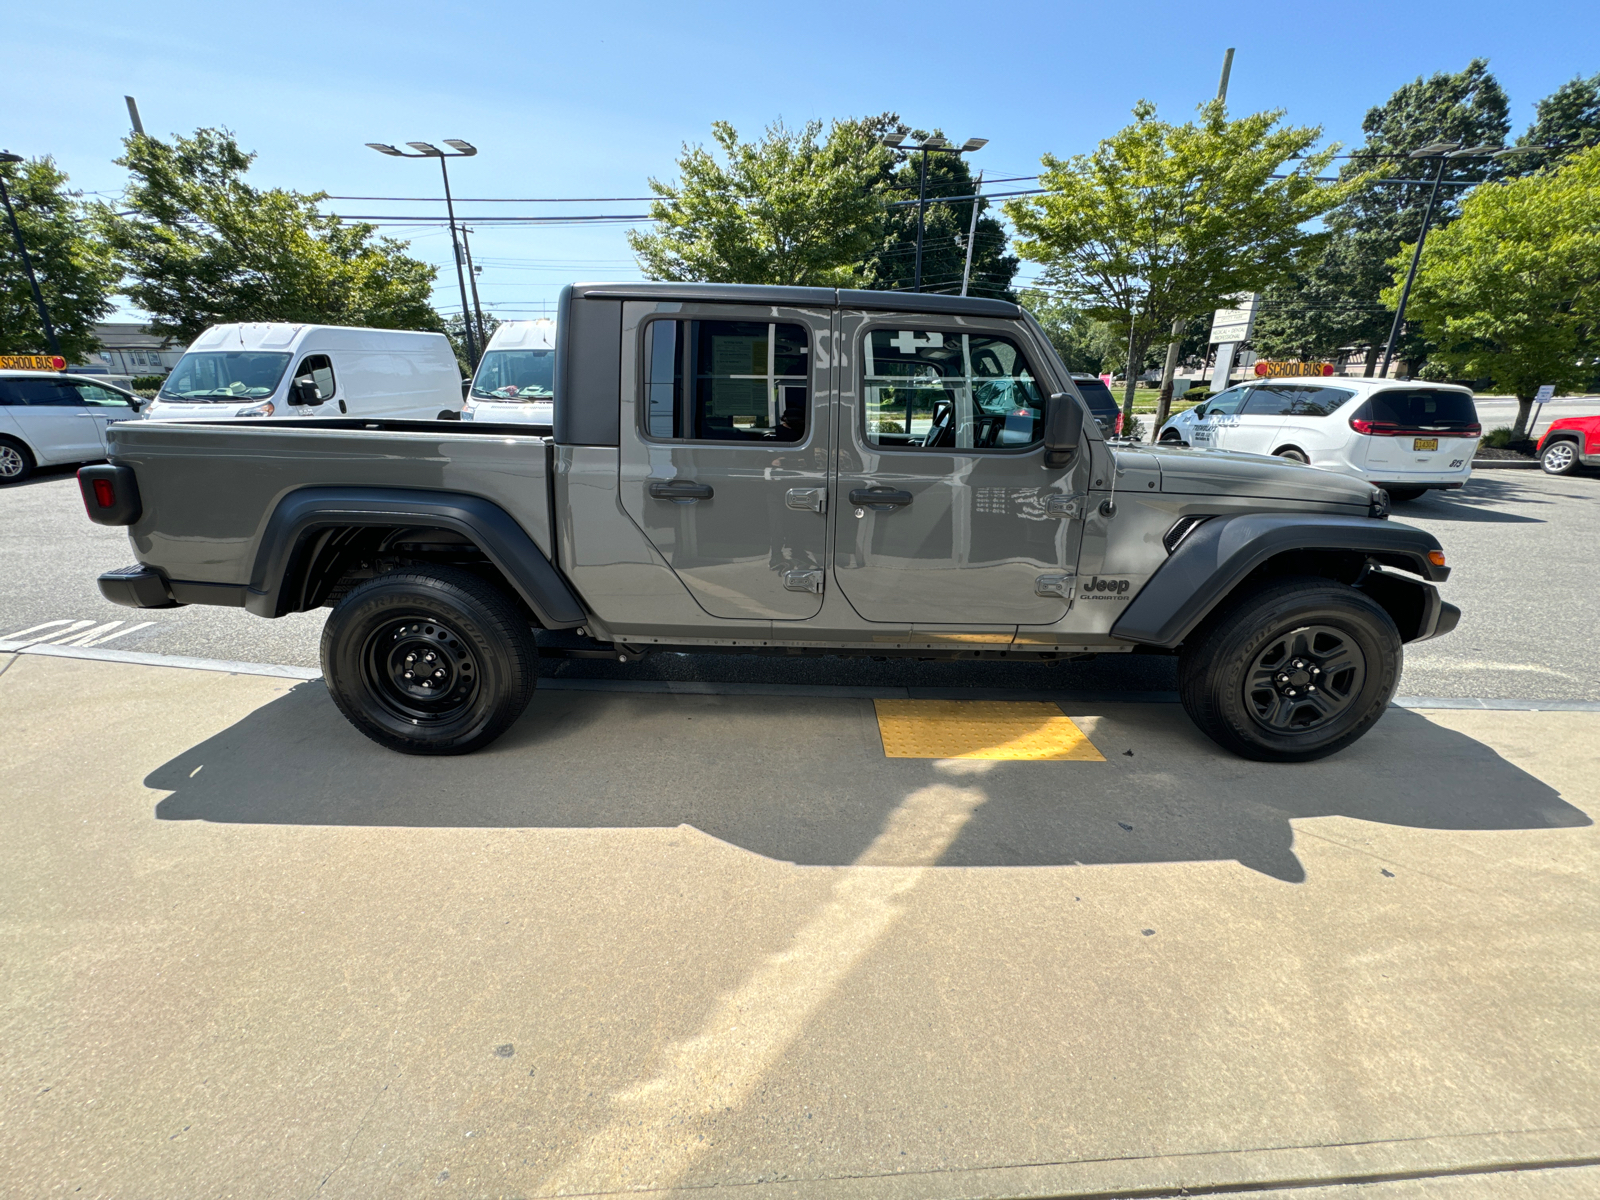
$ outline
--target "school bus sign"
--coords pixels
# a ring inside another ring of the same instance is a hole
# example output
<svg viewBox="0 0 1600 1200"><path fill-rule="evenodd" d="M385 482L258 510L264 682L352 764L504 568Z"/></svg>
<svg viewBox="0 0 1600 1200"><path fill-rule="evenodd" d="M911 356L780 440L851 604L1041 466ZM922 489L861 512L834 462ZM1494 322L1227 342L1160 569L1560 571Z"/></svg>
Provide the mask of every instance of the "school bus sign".
<svg viewBox="0 0 1600 1200"><path fill-rule="evenodd" d="M67 365L65 357L46 355L0 355L0 370L64 371Z"/></svg>
<svg viewBox="0 0 1600 1200"><path fill-rule="evenodd" d="M1281 377L1332 376L1334 372L1334 364L1327 362L1270 361L1257 361L1254 366L1254 374L1260 377Z"/></svg>

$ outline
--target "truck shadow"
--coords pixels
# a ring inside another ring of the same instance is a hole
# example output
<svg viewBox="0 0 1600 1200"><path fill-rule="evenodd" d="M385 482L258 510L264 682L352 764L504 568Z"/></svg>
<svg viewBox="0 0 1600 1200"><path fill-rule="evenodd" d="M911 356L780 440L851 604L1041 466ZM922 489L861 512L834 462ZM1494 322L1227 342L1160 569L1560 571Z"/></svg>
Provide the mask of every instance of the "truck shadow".
<svg viewBox="0 0 1600 1200"><path fill-rule="evenodd" d="M1545 524L1544 518L1505 511L1498 506L1510 503L1534 504L1549 503L1551 499L1546 493L1525 487L1520 480L1505 477L1516 472L1500 472L1496 478L1476 473L1462 489L1448 492L1429 492L1415 500L1396 503L1391 510L1391 519L1402 522L1414 519L1477 523Z"/></svg>
<svg viewBox="0 0 1600 1200"><path fill-rule="evenodd" d="M872 864L1015 867L1233 860L1287 883L1306 878L1294 848L1294 819L1340 815L1374 823L1435 830L1559 829L1589 826L1590 816L1480 742L1396 709L1356 746L1321 763L1288 766L1251 763L1228 756L1199 734L1175 704L1066 706L1105 756L1106 762L991 762L885 758L871 701L779 696L716 696L540 691L519 725L486 751L458 758L416 758L388 752L364 739L337 714L320 682L302 685L155 769L143 782L166 795L154 808L157 819L274 825L542 829L642 829L689 825L725 843L772 859L810 865ZM957 822L932 859L907 853L902 864L886 829L905 822L908 799L943 793L966 797Z"/></svg>

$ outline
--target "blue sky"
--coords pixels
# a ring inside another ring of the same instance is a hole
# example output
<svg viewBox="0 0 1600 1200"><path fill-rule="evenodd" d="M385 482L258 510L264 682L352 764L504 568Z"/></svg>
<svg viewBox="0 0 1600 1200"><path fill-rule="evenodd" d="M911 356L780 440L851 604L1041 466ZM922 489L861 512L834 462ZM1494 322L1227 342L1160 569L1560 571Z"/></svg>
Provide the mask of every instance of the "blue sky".
<svg viewBox="0 0 1600 1200"><path fill-rule="evenodd" d="M911 124L991 141L972 161L991 176L1035 174L1040 153L1080 153L1123 124L1141 96L1180 120L1214 93L1224 47L1237 47L1228 102L1235 112L1281 107L1295 123L1323 125L1327 139L1357 143L1363 113L1405 81L1485 56L1513 102L1514 135L1528 124L1535 101L1575 75L1600 72L1600 24L1590 3L1393 0L1312 4L900 3L515 4L492 0L459 7L407 3L131 4L81 1L11 10L6 68L0 77L0 146L25 155L52 153L80 188L114 195L123 175L112 163L128 126L123 94L137 96L147 130L159 137L205 125L229 127L257 155L252 182L350 196L438 197L437 165L382 157L363 143L466 138L482 153L455 165L451 182L458 197L616 197L645 195L648 176L671 178L681 142L707 141L711 121L725 118L749 135L779 116L791 123L896 110ZM536 314L569 279L637 278L621 225L474 227L484 304L506 317ZM435 299L442 312L459 308L446 232L395 227L419 256L443 266ZM460 203L462 214L643 213L636 203L522 206ZM442 203L334 201L330 211L399 215L442 211Z"/></svg>

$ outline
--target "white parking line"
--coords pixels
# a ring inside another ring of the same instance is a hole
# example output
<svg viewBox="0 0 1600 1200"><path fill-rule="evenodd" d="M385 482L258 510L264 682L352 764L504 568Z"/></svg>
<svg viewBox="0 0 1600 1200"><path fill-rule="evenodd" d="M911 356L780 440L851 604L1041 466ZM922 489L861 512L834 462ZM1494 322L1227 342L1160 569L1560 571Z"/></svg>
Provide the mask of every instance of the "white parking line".
<svg viewBox="0 0 1600 1200"><path fill-rule="evenodd" d="M70 624L69 620L62 619L48 622L8 635L4 640L9 642L24 638L29 634L43 630Z"/></svg>
<svg viewBox="0 0 1600 1200"><path fill-rule="evenodd" d="M38 643L53 642L61 638L67 638L95 624L92 620L80 620L73 622L51 622L23 632L25 634L58 625L68 625L65 629L56 629L36 637L28 637L14 635L6 641L24 645Z"/></svg>
<svg viewBox="0 0 1600 1200"><path fill-rule="evenodd" d="M64 637L55 639L52 644L61 645L86 645L92 640L108 633L124 622L116 620Z"/></svg>
<svg viewBox="0 0 1600 1200"><path fill-rule="evenodd" d="M76 644L87 646L96 646L101 645L111 640L150 626L156 623L151 621L146 621L133 624L121 629L96 638L91 641L83 641Z"/></svg>

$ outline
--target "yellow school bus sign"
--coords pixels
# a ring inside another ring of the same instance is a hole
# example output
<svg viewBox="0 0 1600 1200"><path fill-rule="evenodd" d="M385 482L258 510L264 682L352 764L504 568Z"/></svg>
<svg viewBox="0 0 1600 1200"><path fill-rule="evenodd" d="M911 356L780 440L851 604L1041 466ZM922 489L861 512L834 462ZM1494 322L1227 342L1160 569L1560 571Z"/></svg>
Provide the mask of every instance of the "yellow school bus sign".
<svg viewBox="0 0 1600 1200"><path fill-rule="evenodd" d="M0 355L0 370L64 371L67 364L65 357L46 355Z"/></svg>
<svg viewBox="0 0 1600 1200"><path fill-rule="evenodd" d="M1334 372L1334 364L1327 362L1270 361L1257 361L1254 366L1254 374L1259 377L1281 377L1332 376Z"/></svg>

